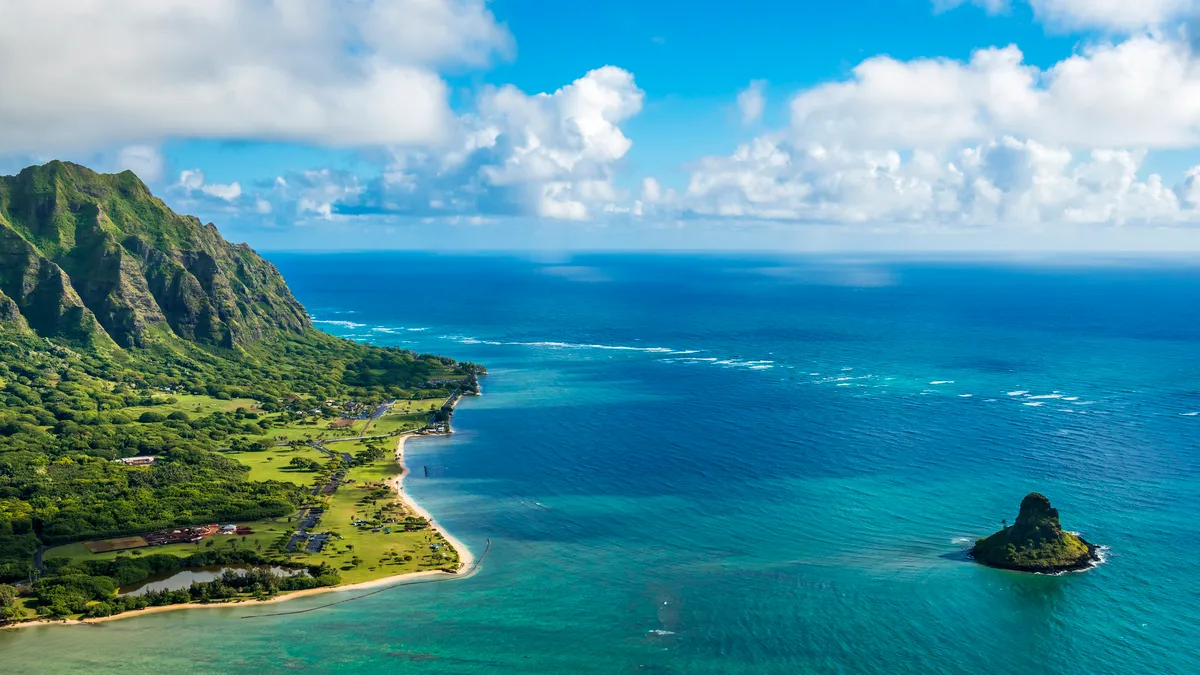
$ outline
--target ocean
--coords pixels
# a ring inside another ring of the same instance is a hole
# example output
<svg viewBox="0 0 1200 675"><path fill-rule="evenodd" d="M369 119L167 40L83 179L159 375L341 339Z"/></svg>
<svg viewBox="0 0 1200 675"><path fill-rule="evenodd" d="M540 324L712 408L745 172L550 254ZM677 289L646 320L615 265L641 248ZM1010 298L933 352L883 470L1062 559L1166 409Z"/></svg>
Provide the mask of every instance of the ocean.
<svg viewBox="0 0 1200 675"><path fill-rule="evenodd" d="M270 255L322 330L351 338L484 363L483 397L459 405L454 436L408 443L409 491L478 554L492 542L478 575L448 583L404 587L309 613L261 618L253 607L180 611L101 624L0 631L0 671L7 673L666 673L1200 673L1200 575L1194 558L1200 509L1200 268L1166 261L955 263L766 256L598 255L567 257L376 254ZM1062 514L1063 526L1105 547L1105 561L1093 570L1053 577L987 569L964 559L970 543L1013 520L1023 495L1044 492ZM324 595L271 606L271 612L316 607L342 595Z"/></svg>

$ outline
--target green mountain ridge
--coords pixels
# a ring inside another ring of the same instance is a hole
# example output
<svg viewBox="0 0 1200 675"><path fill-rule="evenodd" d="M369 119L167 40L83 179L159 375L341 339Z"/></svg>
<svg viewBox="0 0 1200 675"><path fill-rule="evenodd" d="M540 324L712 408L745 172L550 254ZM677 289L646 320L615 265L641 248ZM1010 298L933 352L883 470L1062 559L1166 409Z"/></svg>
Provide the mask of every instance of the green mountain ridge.
<svg viewBox="0 0 1200 675"><path fill-rule="evenodd" d="M301 334L312 327L307 314L288 289L277 269L244 244L234 245L224 240L213 224L202 224L196 217L176 215L131 172L102 175L76 164L54 161L0 179L0 320L43 336L86 346L145 347L156 341L181 340L231 349L284 333Z"/></svg>

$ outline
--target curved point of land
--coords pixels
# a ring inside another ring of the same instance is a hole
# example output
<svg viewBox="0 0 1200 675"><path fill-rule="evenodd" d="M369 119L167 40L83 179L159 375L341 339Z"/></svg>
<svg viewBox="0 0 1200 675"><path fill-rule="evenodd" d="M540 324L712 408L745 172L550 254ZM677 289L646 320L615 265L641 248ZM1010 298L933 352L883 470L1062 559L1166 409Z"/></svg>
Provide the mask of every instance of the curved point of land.
<svg viewBox="0 0 1200 675"><path fill-rule="evenodd" d="M442 582L466 578L474 575L490 549L492 539L488 538L484 551L479 558L474 560L470 569L465 572L451 576L444 573L433 573L438 576L429 575L423 578L410 578L412 577L429 573L424 572L394 577L407 579L364 594L314 607L301 610L242 616L242 619L262 618L307 613L358 600L403 586ZM349 587L335 587L330 590L345 590Z"/></svg>

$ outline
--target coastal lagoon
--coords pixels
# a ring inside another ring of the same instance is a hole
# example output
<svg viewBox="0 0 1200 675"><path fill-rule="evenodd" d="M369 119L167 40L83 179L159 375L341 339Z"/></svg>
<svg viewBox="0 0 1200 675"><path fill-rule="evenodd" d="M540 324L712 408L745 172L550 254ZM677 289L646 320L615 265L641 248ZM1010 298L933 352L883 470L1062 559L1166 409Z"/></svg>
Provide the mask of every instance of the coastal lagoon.
<svg viewBox="0 0 1200 675"><path fill-rule="evenodd" d="M37 673L399 672L404 673L1039 673L1200 672L1200 577L1191 558L1200 510L1200 273L1188 263L948 264L752 257L592 256L569 259L400 254L268 255L324 330L351 338L485 363L484 397L460 404L453 437L409 441L407 490L477 554L492 543L479 572L467 579L398 588L306 613L285 614L360 595L352 590L270 605L176 611L88 626L34 627L0 631L0 671ZM1035 489L1049 496L1068 528L1105 547L1106 562L1088 572L1039 577L985 568L964 559L969 544L1014 518L1022 496Z"/></svg>
<svg viewBox="0 0 1200 675"><path fill-rule="evenodd" d="M292 576L305 573L305 570L271 566L264 567L243 565L211 565L198 567L180 569L154 575L136 583L121 587L118 591L118 595L140 595L151 591L180 590L187 589L195 582L208 582L221 578L226 571L238 573L256 569L266 570L278 576Z"/></svg>

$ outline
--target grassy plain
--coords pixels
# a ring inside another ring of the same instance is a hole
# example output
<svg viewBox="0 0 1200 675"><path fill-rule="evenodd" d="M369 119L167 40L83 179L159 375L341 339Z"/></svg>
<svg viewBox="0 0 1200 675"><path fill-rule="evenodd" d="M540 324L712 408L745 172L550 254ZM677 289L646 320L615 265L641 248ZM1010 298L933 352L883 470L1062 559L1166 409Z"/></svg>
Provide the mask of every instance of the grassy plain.
<svg viewBox="0 0 1200 675"><path fill-rule="evenodd" d="M177 403L166 403L150 406L140 406L125 408L121 411L135 418L144 412L152 411L167 414L178 411L186 413L192 417L202 417L217 412L231 412L240 407L252 412L259 411L258 403L251 399L241 399L221 400L213 397L198 395L179 394L170 396L177 399ZM157 400L165 401L169 397L163 393L153 397Z"/></svg>
<svg viewBox="0 0 1200 675"><path fill-rule="evenodd" d="M355 420L350 426L339 428L332 427L333 420L320 419L314 424L302 424L295 421L284 426L272 426L264 437L270 440L280 442L337 439L342 438L350 438L361 435L367 424L367 420Z"/></svg>
<svg viewBox="0 0 1200 675"><path fill-rule="evenodd" d="M325 513L314 532L334 532L342 538L333 537L322 553L294 557L294 559L312 563L327 562L339 570L344 583L355 583L412 572L453 567L457 564L457 553L449 553L449 558L441 558L442 551L435 553L431 548L432 543L445 550L445 542L439 533L430 529L405 533L401 524L387 524L393 533L375 532L371 526L355 527L351 522L357 519L374 520L377 516L402 518L409 513L397 495L385 483L400 474L400 467L394 460L394 442L389 441L384 444L388 451L384 458L369 465L353 467L347 475L348 482L327 500ZM364 448L365 444L358 442L346 442L333 446L336 451L354 453ZM361 560L356 566L351 563L356 556ZM412 560L404 560L405 554L412 555Z"/></svg>
<svg viewBox="0 0 1200 675"><path fill-rule="evenodd" d="M424 412L417 414L387 414L374 421L366 430L365 435L369 436L384 435L396 432L412 431L425 427L428 417Z"/></svg>
<svg viewBox="0 0 1200 675"><path fill-rule="evenodd" d="M244 452L227 454L232 458L250 467L249 479L257 481L275 480L289 482L304 486L312 484L318 472L296 470L288 466L292 459L298 457L323 464L328 460L327 456L314 448L308 446L286 447L288 446L274 448L259 452Z"/></svg>
<svg viewBox="0 0 1200 675"><path fill-rule="evenodd" d="M390 408L388 413L395 414L428 413L439 409L446 400L442 398L436 399L410 400L403 400L395 402Z"/></svg>

